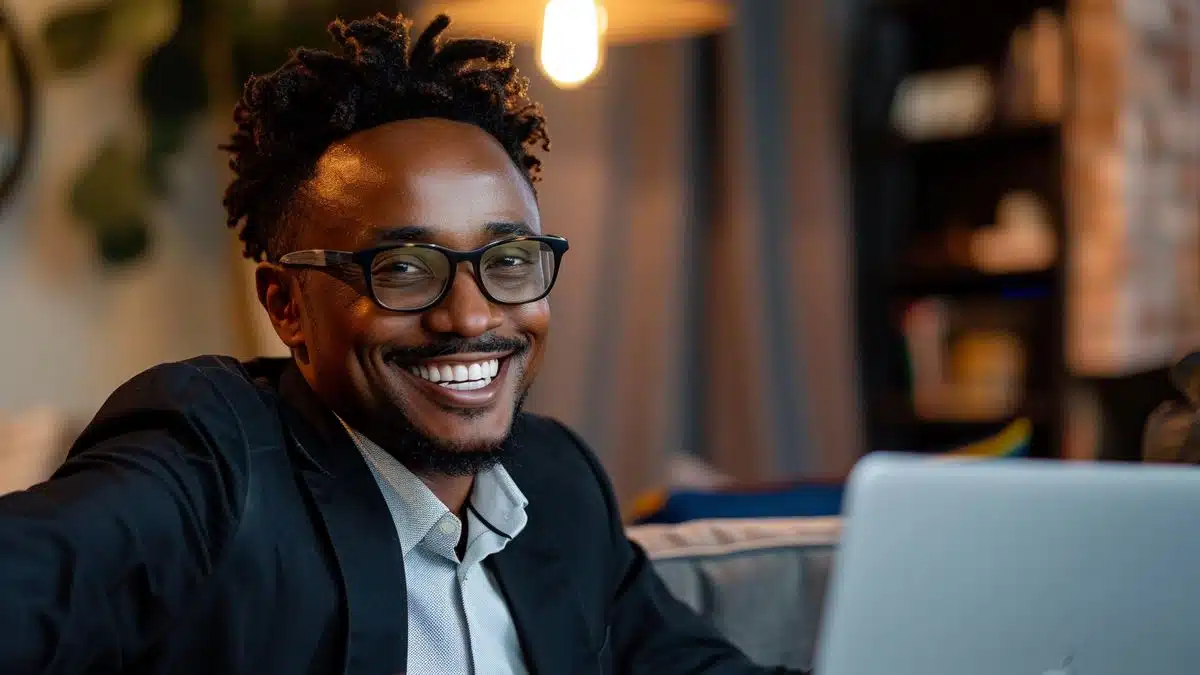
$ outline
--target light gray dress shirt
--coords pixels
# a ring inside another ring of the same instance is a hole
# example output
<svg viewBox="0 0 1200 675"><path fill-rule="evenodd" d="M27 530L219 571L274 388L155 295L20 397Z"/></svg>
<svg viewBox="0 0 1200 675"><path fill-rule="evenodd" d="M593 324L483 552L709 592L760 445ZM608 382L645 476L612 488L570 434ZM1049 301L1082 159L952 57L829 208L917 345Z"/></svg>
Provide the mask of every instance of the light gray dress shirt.
<svg viewBox="0 0 1200 675"><path fill-rule="evenodd" d="M506 471L500 464L476 476L467 511L467 544L461 561L455 551L463 525L419 478L371 440L346 427L367 460L391 512L402 546L408 601L408 675L440 674L521 675L527 673L513 620L493 574L480 564L486 557L502 550L527 525L526 498Z"/></svg>

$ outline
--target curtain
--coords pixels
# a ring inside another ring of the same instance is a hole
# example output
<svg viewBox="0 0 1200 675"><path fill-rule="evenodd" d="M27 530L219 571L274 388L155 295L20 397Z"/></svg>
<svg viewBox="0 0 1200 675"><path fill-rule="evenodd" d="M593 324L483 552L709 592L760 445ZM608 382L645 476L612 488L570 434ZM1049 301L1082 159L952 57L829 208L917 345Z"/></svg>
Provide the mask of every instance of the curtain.
<svg viewBox="0 0 1200 675"><path fill-rule="evenodd" d="M572 246L553 298L554 325L550 348L529 405L573 425L600 453L623 500L668 481L672 456L696 456L740 481L770 481L794 476L842 476L860 453L847 202L842 161L840 47L842 15L819 3L749 0L738 3L736 27L718 38L612 48L599 79L578 90L560 91L539 77L529 49L522 67L534 76L533 94L545 105L554 142L540 196L545 228L571 238Z"/></svg>

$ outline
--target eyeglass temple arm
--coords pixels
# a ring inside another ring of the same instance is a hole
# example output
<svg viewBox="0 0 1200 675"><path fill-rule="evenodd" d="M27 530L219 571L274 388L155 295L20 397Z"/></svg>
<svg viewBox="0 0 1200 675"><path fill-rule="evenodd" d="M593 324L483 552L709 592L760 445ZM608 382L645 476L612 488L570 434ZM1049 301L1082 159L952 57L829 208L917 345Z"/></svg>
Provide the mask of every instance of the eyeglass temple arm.
<svg viewBox="0 0 1200 675"><path fill-rule="evenodd" d="M353 262L353 255L349 252L318 249L313 249L292 252L280 257L280 263L286 265L318 267L327 267L346 264Z"/></svg>

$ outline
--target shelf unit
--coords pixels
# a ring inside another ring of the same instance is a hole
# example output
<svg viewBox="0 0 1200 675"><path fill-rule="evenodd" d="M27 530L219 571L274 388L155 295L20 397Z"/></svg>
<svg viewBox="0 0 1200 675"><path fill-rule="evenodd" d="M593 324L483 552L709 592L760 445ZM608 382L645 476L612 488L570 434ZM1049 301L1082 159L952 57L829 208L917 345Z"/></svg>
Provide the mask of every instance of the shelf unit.
<svg viewBox="0 0 1200 675"><path fill-rule="evenodd" d="M947 0L873 0L862 11L853 44L848 108L855 225L860 360L864 385L869 448L927 452L951 449L989 435L1017 417L1026 417L1034 424L1030 455L1055 458L1061 455L1064 393L1068 381L1063 350L1065 224L1063 136L1059 123L992 122L965 136L915 142L902 138L892 125L892 109L897 90L909 75L977 65L996 76L1005 71L1012 32L1028 22L1036 9L1049 9L1063 17L1067 3L1020 0L982 0L970 4ZM1022 395L1014 410L996 419L930 419L919 416L913 401L911 359L901 324L907 309L922 298L937 298L956 306L989 308L1012 319L1025 353ZM1041 199L1053 228L1058 257L1053 267L1029 272L987 274L943 254L952 230L969 232L993 221L998 200L1013 190L1030 190Z"/></svg>

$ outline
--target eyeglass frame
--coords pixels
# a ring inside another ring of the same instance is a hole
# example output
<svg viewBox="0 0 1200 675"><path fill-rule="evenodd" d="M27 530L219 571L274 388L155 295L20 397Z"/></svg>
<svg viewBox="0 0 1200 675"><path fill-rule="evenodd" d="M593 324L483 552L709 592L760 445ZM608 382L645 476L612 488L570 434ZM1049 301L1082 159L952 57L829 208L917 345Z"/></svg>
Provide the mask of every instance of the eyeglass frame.
<svg viewBox="0 0 1200 675"><path fill-rule="evenodd" d="M376 305L388 311L411 313L423 312L441 303L450 293L457 277L457 268L463 262L469 262L477 287L485 298L494 304L514 306L536 302L548 296L556 283L563 255L570 249L567 238L555 235L523 235L502 238L470 251L459 251L435 244L420 242L409 242L390 244L353 252L327 249L312 249L293 251L280 256L277 262L281 266L294 268L330 269L356 264L362 271L368 294ZM447 258L451 272L443 288L431 302L417 308L399 309L389 307L380 301L374 288L372 276L372 265L378 255L395 250L416 248L437 251ZM499 300L488 290L482 278L480 266L484 254L491 249L521 241L535 241L546 245L554 255L554 270L546 289L535 298L518 302L510 302Z"/></svg>

